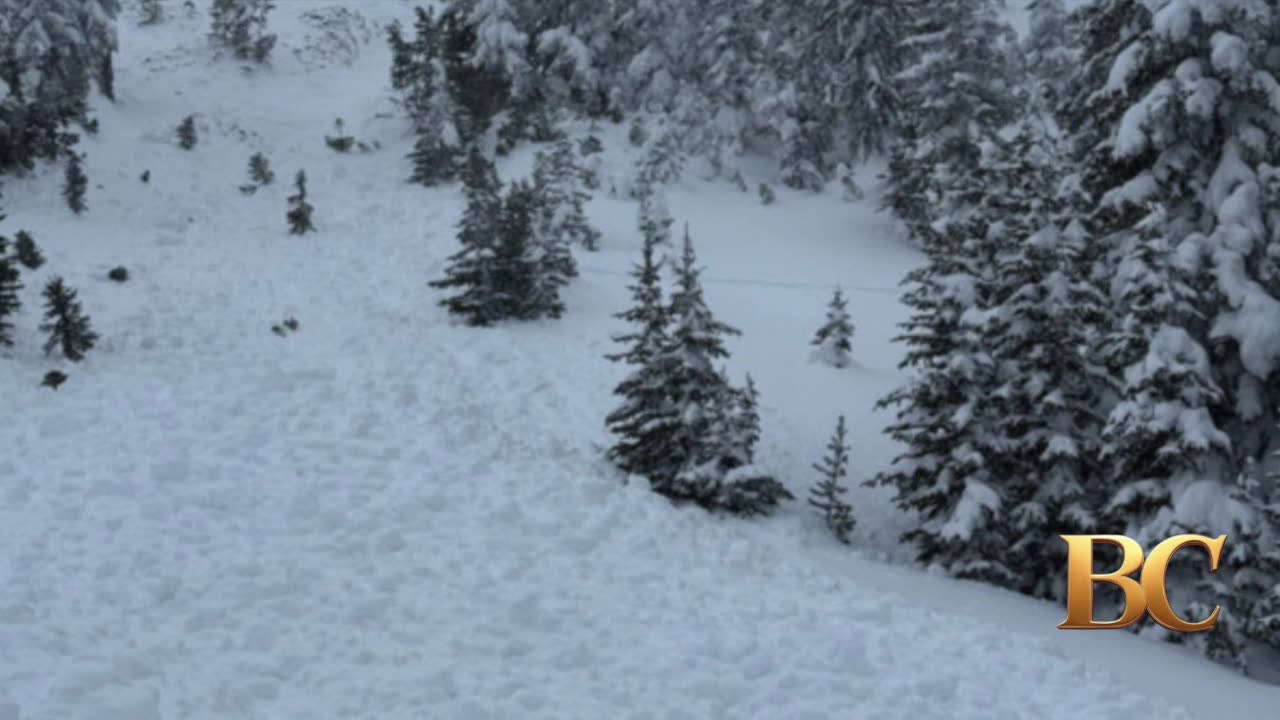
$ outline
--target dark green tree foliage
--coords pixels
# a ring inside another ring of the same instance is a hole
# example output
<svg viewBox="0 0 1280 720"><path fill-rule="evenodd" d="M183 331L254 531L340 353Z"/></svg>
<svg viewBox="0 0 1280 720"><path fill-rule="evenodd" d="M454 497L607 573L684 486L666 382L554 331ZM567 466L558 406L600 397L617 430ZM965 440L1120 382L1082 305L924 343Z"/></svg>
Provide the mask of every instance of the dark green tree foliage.
<svg viewBox="0 0 1280 720"><path fill-rule="evenodd" d="M198 136L194 121L194 117L189 115L185 117L178 127L176 133L180 147L185 150L190 150L194 148L198 141Z"/></svg>
<svg viewBox="0 0 1280 720"><path fill-rule="evenodd" d="M617 439L608 452L609 460L626 473L652 479L669 470L666 449L680 422L670 401L664 365L659 361L669 340L667 333L668 315L664 305L660 272L661 262L654 256L658 240L653 234L645 234L641 262L632 266L632 307L615 316L630 324L631 330L613 337L614 341L626 346L626 350L606 357L611 361L627 363L632 371L613 389L621 404L606 417L606 424Z"/></svg>
<svg viewBox="0 0 1280 720"><path fill-rule="evenodd" d="M300 169L295 178L296 193L288 198L288 207L286 218L290 228L290 233L300 235L316 230L312 218L314 207L307 202L306 179L305 172Z"/></svg>
<svg viewBox="0 0 1280 720"><path fill-rule="evenodd" d="M532 319L546 315L558 317L563 310L563 304L559 301L558 288L553 284L540 282L537 253L534 244L534 220L537 197L526 181L514 181L509 186L498 221L493 279L499 317L517 319Z"/></svg>
<svg viewBox="0 0 1280 720"><path fill-rule="evenodd" d="M715 409L726 407L722 403L732 390L713 363L728 357L723 338L740 334L738 330L716 319L705 302L692 241L686 227L680 263L676 270L677 287L670 300L671 339L660 360L667 368L672 403L681 422L670 448L671 473L657 479L659 492L677 499L693 501L703 505L713 505L721 492L724 469L720 467L721 457L710 451L715 449L713 427L716 420Z"/></svg>
<svg viewBox="0 0 1280 720"><path fill-rule="evenodd" d="M1280 649L1280 502L1280 472L1266 478L1263 473L1264 464L1249 457L1231 493L1231 497L1241 510L1231 529L1220 569L1202 579L1200 588L1204 596L1189 604L1186 617L1206 618L1215 606L1222 607L1214 629L1197 638L1203 652L1212 659L1232 665L1245 674L1250 673L1248 647L1253 642L1273 652ZM1195 528L1185 530L1210 536L1223 532L1221 528Z"/></svg>
<svg viewBox="0 0 1280 720"><path fill-rule="evenodd" d="M73 362L81 361L87 351L93 348L98 336L92 331L89 317L84 314L78 301L76 291L66 286L61 277L55 276L47 284L43 293L45 300L45 321L39 329L50 334L43 348L47 356L58 348L66 359Z"/></svg>
<svg viewBox="0 0 1280 720"><path fill-rule="evenodd" d="M12 318L21 306L19 292L23 287L20 281L20 272L17 266L18 257L8 254L7 247L8 239L0 235L0 346L13 346L13 326Z"/></svg>
<svg viewBox="0 0 1280 720"><path fill-rule="evenodd" d="M833 143L830 124L810 115L807 111L797 111L785 127L781 159L781 180L784 185L796 190L818 191L823 188L832 172L831 157Z"/></svg>
<svg viewBox="0 0 1280 720"><path fill-rule="evenodd" d="M7 90L0 99L0 173L30 170L37 159L52 160L68 152L78 137L67 129L75 122L88 124L87 97L94 82L110 98L112 77L110 57L117 47L115 18L119 10L119 0L41 0L37 2L9 2L0 4L0 22L6 27L0 34L0 80Z"/></svg>
<svg viewBox="0 0 1280 720"><path fill-rule="evenodd" d="M476 146L471 147L462 175L466 205L458 226L457 238L462 248L449 258L444 277L429 284L433 287L457 292L439 302L449 311L474 326L489 325L504 317L504 306L496 285L499 220L503 210L500 182L493 166Z"/></svg>
<svg viewBox="0 0 1280 720"><path fill-rule="evenodd" d="M81 158L73 153L69 158L65 169L62 193L64 198L72 212L78 215L87 210L87 204L85 199L88 183L88 179L81 165Z"/></svg>
<svg viewBox="0 0 1280 720"><path fill-rule="evenodd" d="M926 244L937 231L939 224L964 223L971 209L964 188L972 183L972 176L981 159L983 145L995 139L998 131L1012 120L1017 110L1010 59L1015 38L1011 29L997 18L993 0L964 0L960 2L933 3L919 10L916 27L905 41L916 59L896 77L900 87L909 89L905 99L910 111L903 117L905 128L892 153L886 198L917 243Z"/></svg>
<svg viewBox="0 0 1280 720"><path fill-rule="evenodd" d="M16 234L14 240L14 252L16 260L29 270L36 270L44 264L45 259L30 233L24 230L20 230Z"/></svg>
<svg viewBox="0 0 1280 720"><path fill-rule="evenodd" d="M584 204L590 199L590 195L582 190L582 171L576 161L571 144L566 138L556 142L549 154L540 152L535 156L534 187L539 196L541 232L548 237L553 237L564 245L577 244L591 251L598 249L600 232L591 226L585 215ZM568 269L571 277L576 274L576 270Z"/></svg>
<svg viewBox="0 0 1280 720"><path fill-rule="evenodd" d="M843 368L850 364L851 340L854 330L847 311L847 301L843 296L841 290L837 288L829 304L826 320L817 332L811 344L816 347L823 360L834 367Z"/></svg>
<svg viewBox="0 0 1280 720"><path fill-rule="evenodd" d="M260 152L256 152L250 158L248 171L251 182L261 185L270 185L274 180L274 173L270 167L269 160Z"/></svg>
<svg viewBox="0 0 1280 720"><path fill-rule="evenodd" d="M833 435L827 446L828 453L820 463L814 464L814 468L822 477L811 489L808 503L822 513L826 525L841 543L849 544L849 536L856 524L851 507L843 498L848 489L840 484L847 474L848 455L849 449L847 445L845 419L841 414Z"/></svg>
<svg viewBox="0 0 1280 720"><path fill-rule="evenodd" d="M461 110L457 122L461 142L467 144L482 136L491 126L494 117L506 106L511 87L510 80L490 65L473 62L477 46L477 37L474 25L462 12L449 8L440 15L439 29L442 40L441 58L444 63L450 95Z"/></svg>
<svg viewBox="0 0 1280 720"><path fill-rule="evenodd" d="M510 98L506 119L498 131L497 153L506 156L522 141L541 143L556 141L563 136L557 131L542 75L531 68L522 71L521 81L514 86L515 90Z"/></svg>
<svg viewBox="0 0 1280 720"><path fill-rule="evenodd" d="M264 63L273 49L277 39L275 35L266 32L268 14L274 7L273 0L213 0L211 7L211 40L216 44L231 50L237 59Z"/></svg>
<svg viewBox="0 0 1280 720"><path fill-rule="evenodd" d="M400 24L393 24L387 31L393 57L391 76L392 85L400 94L400 101L413 122L416 136L414 147L409 157L412 167L411 182L431 186L450 181L456 177L463 159L458 128L459 110L451 94L451 88L442 54L444 41L442 26L430 9L415 8L414 39L406 39Z"/></svg>

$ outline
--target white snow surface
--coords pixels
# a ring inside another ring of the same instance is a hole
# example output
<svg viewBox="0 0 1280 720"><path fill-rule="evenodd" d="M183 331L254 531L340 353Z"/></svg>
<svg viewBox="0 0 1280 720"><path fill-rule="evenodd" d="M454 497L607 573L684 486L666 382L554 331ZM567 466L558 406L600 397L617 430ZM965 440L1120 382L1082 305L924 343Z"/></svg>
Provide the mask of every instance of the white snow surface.
<svg viewBox="0 0 1280 720"><path fill-rule="evenodd" d="M611 388L625 370L602 359L628 298L623 275L640 250L633 203L598 196L588 209L604 236L599 254L578 253L584 273L568 291L564 320L475 330L452 325L427 285L453 250L460 192L406 185L407 125L388 103L387 54L380 40L318 68L319 52L289 52L316 39L300 16L321 3L279 2L270 22L281 37L272 70L248 72L204 48L204 11L143 29L122 17L116 105L98 103L101 134L86 139L89 213L75 218L61 202L57 167L4 186L5 234L28 228L49 256L45 268L27 277L15 348L0 360L0 719L15 720L642 718L1156 719L1274 717L1280 689L1253 682L1182 650L1122 633L1059 632L1062 608L884 561L904 555L895 538L903 523L880 492L855 487L893 457L872 404L898 382L895 283L918 259L874 204L780 191L776 205L692 177L669 190L672 215L694 233L711 308L746 334L730 341L734 380L751 371L762 393L765 438L758 458L801 497L777 517L748 523L675 508L636 483L628 485L600 458ZM855 551L835 543L802 500L837 414L850 419ZM38 289L55 272L76 288L103 339L83 364L45 360L40 350ZM843 285L857 332L850 369L804 362L833 285ZM295 170L306 169L318 234L286 235L285 200ZM277 183L248 197L236 191L254 150L271 158ZM339 115L354 136L382 150L339 156L322 143ZM361 1L359 11L376 23L409 15L410 3ZM194 112L201 140L191 153L175 146L172 128ZM529 171L531 147L501 166L507 180ZM56 393L36 384L54 366L71 377ZM282 339L267 328L292 314L301 327ZM131 269L126 285L104 280L116 263ZM750 185L773 179L762 166L744 168ZM626 126L610 129L609 148L622 145Z"/></svg>

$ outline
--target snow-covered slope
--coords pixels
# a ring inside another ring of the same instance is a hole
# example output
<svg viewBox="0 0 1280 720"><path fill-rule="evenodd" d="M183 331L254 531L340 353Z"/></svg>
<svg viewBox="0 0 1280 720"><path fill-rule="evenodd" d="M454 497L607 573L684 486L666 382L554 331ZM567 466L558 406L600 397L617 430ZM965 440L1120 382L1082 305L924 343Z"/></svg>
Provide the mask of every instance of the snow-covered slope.
<svg viewBox="0 0 1280 720"><path fill-rule="evenodd" d="M357 53L337 51L300 17L317 3L289 0L272 17L281 38L273 71L253 74L211 56L203 44L203 15L139 30L123 19L116 106L100 105L101 134L86 140L90 212L74 218L61 203L57 169L5 186L6 231L32 230L50 262L27 281L16 349L0 361L4 443L0 466L0 720L563 718L1272 718L1280 693L1169 647L1122 634L1058 632L1059 607L869 559L894 552L898 520L879 493L858 489L856 551L836 545L799 502L774 519L745 523L674 508L640 486L626 486L600 458L610 389L623 370L601 359L627 296L623 274L638 252L632 203L600 197L589 208L605 236L601 252L585 255L563 321L475 330L452 326L427 285L453 250L458 190L406 186L404 124L388 103L386 52L376 31ZM837 414L849 416L857 481L891 458L872 403L896 382L896 282L917 259L873 206L782 192L775 206L692 177L671 191L672 211L698 242L711 307L746 333L731 344L735 380L751 371L764 395L764 460L802 494ZM103 340L82 365L44 361L38 339L38 288L55 272L77 289ZM807 344L836 282L851 296L856 367L841 371L809 363ZM295 170L306 169L320 233L299 238L285 234L285 200ZM255 149L272 159L277 184L248 197L235 190ZM370 154L336 155L322 141L339 115L358 138L382 148ZM390 1L353 3L374 27L411 6ZM190 154L173 145L173 127L194 112L201 140ZM36 386L45 371L59 365L71 378L56 394ZM507 179L528 170L528 149L502 166ZM120 286L104 279L112 265L128 265L133 279ZM292 315L301 328L283 339L267 328Z"/></svg>

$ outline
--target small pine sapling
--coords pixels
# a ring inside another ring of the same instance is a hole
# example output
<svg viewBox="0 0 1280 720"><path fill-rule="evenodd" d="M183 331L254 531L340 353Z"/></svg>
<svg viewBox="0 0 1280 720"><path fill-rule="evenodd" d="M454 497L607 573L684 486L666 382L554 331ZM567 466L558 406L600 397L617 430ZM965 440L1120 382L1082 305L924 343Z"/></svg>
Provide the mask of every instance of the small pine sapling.
<svg viewBox="0 0 1280 720"><path fill-rule="evenodd" d="M856 524L850 505L843 500L843 496L848 490L839 483L847 475L848 453L845 420L843 414L839 419L834 433L827 447L829 454L823 458L822 462L812 465L822 476L821 480L811 488L809 504L821 512L827 526L841 543L849 544L849 536Z"/></svg>
<svg viewBox="0 0 1280 720"><path fill-rule="evenodd" d="M49 281L43 293L46 302L45 323L40 326L41 331L50 333L44 347L46 355L51 354L55 348L60 348L63 355L68 361L77 362L82 360L85 352L93 347L98 337L91 329L90 318L84 314L78 301L76 291L66 286L61 277L55 276Z"/></svg>
<svg viewBox="0 0 1280 720"><path fill-rule="evenodd" d="M340 118L335 119L335 126L336 136L325 136L325 143L332 149L343 154L349 152L355 142L355 137L348 135L344 135L344 121Z"/></svg>
<svg viewBox="0 0 1280 720"><path fill-rule="evenodd" d="M140 177L141 182L145 184L149 183L151 175L149 168L143 172Z"/></svg>
<svg viewBox="0 0 1280 720"><path fill-rule="evenodd" d="M731 178L731 181L738 190L743 193L749 192L749 188L746 181L741 172L741 170L736 170Z"/></svg>
<svg viewBox="0 0 1280 720"><path fill-rule="evenodd" d="M776 195L772 187L765 183L760 183L758 190L760 200L763 205L770 205L774 203L776 199Z"/></svg>
<svg viewBox="0 0 1280 720"><path fill-rule="evenodd" d="M838 368L846 368L850 363L851 341L854 331L846 308L847 302L839 288L837 288L829 304L825 323L821 326L810 343L817 348L816 354L826 363Z"/></svg>
<svg viewBox="0 0 1280 720"><path fill-rule="evenodd" d="M295 180L296 193L288 198L287 220L290 226L290 233L300 235L316 230L312 218L313 207L306 200L306 181L305 172L300 170L297 174Z"/></svg>
<svg viewBox="0 0 1280 720"><path fill-rule="evenodd" d="M260 152L256 152L249 158L249 174L251 182L260 185L270 185L274 179L274 172L271 170L269 160Z"/></svg>
<svg viewBox="0 0 1280 720"><path fill-rule="evenodd" d="M72 212L78 215L87 210L87 204L85 199L88 183L88 179L82 167L80 156L72 154L67 164L64 177L64 185L62 191L63 196Z"/></svg>
<svg viewBox="0 0 1280 720"><path fill-rule="evenodd" d="M0 236L0 346L12 346L13 342L12 332L14 327L10 319L20 308L19 292L23 287L20 282L20 272L15 263L19 258L7 254L7 238Z"/></svg>
<svg viewBox="0 0 1280 720"><path fill-rule="evenodd" d="M30 233L24 230L20 230L15 234L14 245L15 256L18 262L29 270L36 270L44 264L45 259Z"/></svg>
<svg viewBox="0 0 1280 720"><path fill-rule="evenodd" d="M189 115L182 120L177 129L176 133L180 147L185 150L191 150L196 146L198 139L197 132L193 116Z"/></svg>
<svg viewBox="0 0 1280 720"><path fill-rule="evenodd" d="M124 283L130 278L127 269L123 266L117 266L109 271L107 277L111 280L118 283Z"/></svg>

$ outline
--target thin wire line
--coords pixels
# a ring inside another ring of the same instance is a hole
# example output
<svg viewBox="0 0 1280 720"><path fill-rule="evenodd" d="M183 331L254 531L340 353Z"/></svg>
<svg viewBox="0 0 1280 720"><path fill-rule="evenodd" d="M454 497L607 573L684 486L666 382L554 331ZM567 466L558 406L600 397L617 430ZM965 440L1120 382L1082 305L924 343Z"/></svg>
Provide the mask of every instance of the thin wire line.
<svg viewBox="0 0 1280 720"><path fill-rule="evenodd" d="M855 292L898 295L903 291L899 288L884 288L865 286L853 286L839 283L817 284L782 281L754 280L739 278L711 277L704 276L700 278L704 282L724 284L797 289L830 290L837 288L847 292ZM582 267L579 271L584 274L630 277L631 273Z"/></svg>

